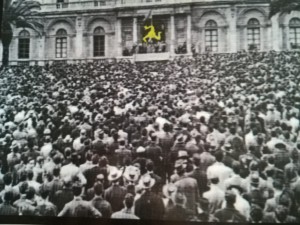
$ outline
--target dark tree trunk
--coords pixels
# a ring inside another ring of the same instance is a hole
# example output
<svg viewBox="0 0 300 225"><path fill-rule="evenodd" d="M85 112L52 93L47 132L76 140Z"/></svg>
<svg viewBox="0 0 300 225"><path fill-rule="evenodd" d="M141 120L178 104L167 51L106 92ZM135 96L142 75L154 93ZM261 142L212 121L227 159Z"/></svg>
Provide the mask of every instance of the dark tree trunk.
<svg viewBox="0 0 300 225"><path fill-rule="evenodd" d="M3 43L3 47L2 60L2 65L4 66L8 66L9 64L9 45L4 45Z"/></svg>
<svg viewBox="0 0 300 225"><path fill-rule="evenodd" d="M2 59L2 65L4 66L8 66L9 64L9 47L12 40L13 33L12 32L11 26L8 24L3 24L2 39L3 50Z"/></svg>

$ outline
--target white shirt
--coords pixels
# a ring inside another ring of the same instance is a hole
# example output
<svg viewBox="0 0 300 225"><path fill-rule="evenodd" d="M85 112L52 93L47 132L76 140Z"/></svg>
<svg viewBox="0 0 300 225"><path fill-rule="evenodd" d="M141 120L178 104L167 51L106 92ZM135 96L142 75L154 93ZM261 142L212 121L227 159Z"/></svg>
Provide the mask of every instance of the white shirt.
<svg viewBox="0 0 300 225"><path fill-rule="evenodd" d="M49 155L52 150L52 144L50 143L45 143L47 144L43 144L45 145L41 147L41 151L40 152L42 156L46 159Z"/></svg>
<svg viewBox="0 0 300 225"><path fill-rule="evenodd" d="M210 190L206 192L203 193L203 197L207 199L209 202L209 212L212 213L216 213L214 212L220 208L221 208L222 204L225 199L225 192L218 187L217 185L211 184Z"/></svg>
<svg viewBox="0 0 300 225"><path fill-rule="evenodd" d="M225 191L225 180L229 178L234 175L234 173L232 169L226 166L221 162L215 162L215 163L207 168L207 177L208 179L217 178L215 177L219 178L219 182L218 186L223 190Z"/></svg>
<svg viewBox="0 0 300 225"><path fill-rule="evenodd" d="M83 174L81 172L79 168L75 165L71 163L67 165L66 165L61 168L60 174L62 179L65 177L72 177L72 178L76 176L79 178L82 184L86 184L87 181Z"/></svg>

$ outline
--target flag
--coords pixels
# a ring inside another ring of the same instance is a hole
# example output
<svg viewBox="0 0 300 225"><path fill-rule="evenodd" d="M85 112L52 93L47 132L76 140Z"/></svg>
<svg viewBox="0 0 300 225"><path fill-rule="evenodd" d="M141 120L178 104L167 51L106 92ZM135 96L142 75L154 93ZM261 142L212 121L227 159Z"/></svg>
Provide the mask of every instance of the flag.
<svg viewBox="0 0 300 225"><path fill-rule="evenodd" d="M145 22L148 20L152 20L152 10L153 9L149 10L149 12L144 19L144 23Z"/></svg>

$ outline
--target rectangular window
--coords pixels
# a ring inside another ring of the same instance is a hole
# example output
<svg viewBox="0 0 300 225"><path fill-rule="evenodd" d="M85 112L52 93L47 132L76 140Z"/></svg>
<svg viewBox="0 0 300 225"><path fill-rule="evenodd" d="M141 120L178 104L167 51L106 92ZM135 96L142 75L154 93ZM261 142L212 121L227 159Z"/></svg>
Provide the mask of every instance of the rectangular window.
<svg viewBox="0 0 300 225"><path fill-rule="evenodd" d="M58 37L60 38L56 38L56 58L67 58L67 37Z"/></svg>
<svg viewBox="0 0 300 225"><path fill-rule="evenodd" d="M294 49L299 49L300 47L300 27L296 27L294 28L290 28L290 40L291 48Z"/></svg>
<svg viewBox="0 0 300 225"><path fill-rule="evenodd" d="M260 28L248 28L247 33L248 49L253 48L255 48L259 50L260 48Z"/></svg>
<svg viewBox="0 0 300 225"><path fill-rule="evenodd" d="M94 57L98 57L105 56L105 37L104 35L100 35L98 36L94 36Z"/></svg>
<svg viewBox="0 0 300 225"><path fill-rule="evenodd" d="M205 50L208 51L217 52L218 50L218 30L216 29L208 29L210 30L205 30Z"/></svg>
<svg viewBox="0 0 300 225"><path fill-rule="evenodd" d="M18 58L21 59L29 59L30 45L30 39L28 38L21 38L19 39L18 54Z"/></svg>

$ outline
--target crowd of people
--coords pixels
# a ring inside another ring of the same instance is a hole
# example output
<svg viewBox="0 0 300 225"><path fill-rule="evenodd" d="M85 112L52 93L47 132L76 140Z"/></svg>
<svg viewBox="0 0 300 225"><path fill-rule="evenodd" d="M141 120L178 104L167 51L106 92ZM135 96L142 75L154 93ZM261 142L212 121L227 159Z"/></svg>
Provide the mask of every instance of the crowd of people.
<svg viewBox="0 0 300 225"><path fill-rule="evenodd" d="M166 52L167 45L164 41L160 41L156 42L151 41L147 43L132 44L134 45L131 47L125 47L123 50L123 56L131 56L135 54L139 54L156 53L162 53Z"/></svg>
<svg viewBox="0 0 300 225"><path fill-rule="evenodd" d="M41 67L8 67L3 69L0 75L0 169L0 215L16 215L111 218L220 222L269 222L273 223L298 222L300 217L300 163L299 159L300 143L299 122L300 110L300 58L297 52L272 52L240 52L232 54L212 54L196 55L192 58L178 58L168 62L134 63L126 61L115 62L111 61L71 65L52 64Z"/></svg>

